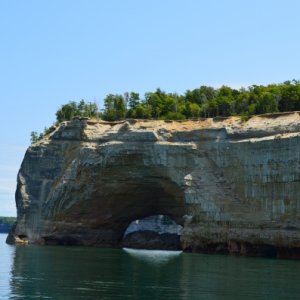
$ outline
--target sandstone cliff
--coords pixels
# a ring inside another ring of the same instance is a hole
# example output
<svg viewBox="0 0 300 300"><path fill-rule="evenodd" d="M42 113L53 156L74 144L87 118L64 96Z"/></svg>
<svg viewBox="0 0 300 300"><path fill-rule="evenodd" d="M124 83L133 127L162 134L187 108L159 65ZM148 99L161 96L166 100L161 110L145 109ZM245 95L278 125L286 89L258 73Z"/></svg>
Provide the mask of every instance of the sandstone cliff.
<svg viewBox="0 0 300 300"><path fill-rule="evenodd" d="M300 258L300 150L300 117L298 112L253 117L244 123L238 117L207 119L192 121L143 121L131 120L113 123L84 120L75 120L63 123L41 141L28 148L19 172L16 196L18 216L17 223L7 241L12 242L14 236L26 237L30 243L91 245L121 247L123 234L131 221L155 214L164 214L170 216L183 227L181 238L181 246L183 250Z"/></svg>

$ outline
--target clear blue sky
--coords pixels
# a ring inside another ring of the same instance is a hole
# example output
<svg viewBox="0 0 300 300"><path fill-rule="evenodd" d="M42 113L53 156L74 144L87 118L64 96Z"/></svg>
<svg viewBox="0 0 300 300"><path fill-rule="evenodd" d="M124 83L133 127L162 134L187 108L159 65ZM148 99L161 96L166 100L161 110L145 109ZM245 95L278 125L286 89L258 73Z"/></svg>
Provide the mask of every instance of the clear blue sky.
<svg viewBox="0 0 300 300"><path fill-rule="evenodd" d="M167 92L183 92L204 85L211 85L217 87L223 84L235 87L282 82L289 79L300 79L300 1L296 0L204 0L96 0L54 0L34 1L0 0L0 80L1 94L0 185L0 215L15 215L14 195L17 172L30 141L30 131L42 131L45 126L50 126L55 119L55 112L63 104L71 100L102 101L107 93L121 93L134 90L143 94L159 87Z"/></svg>

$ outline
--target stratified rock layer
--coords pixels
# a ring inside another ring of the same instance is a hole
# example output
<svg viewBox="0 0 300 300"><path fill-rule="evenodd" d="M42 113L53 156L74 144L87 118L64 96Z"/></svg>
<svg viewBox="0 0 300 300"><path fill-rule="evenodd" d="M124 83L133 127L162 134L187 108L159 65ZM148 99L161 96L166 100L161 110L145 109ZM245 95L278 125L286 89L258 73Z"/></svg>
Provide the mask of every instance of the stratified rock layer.
<svg viewBox="0 0 300 300"><path fill-rule="evenodd" d="M183 227L181 238L181 248L186 251L199 251L300 258L300 186L300 118L298 112L254 117L244 123L237 117L176 122L172 121L143 121L131 120L114 123L80 120L75 120L61 124L54 132L28 149L19 172L16 199L18 221L7 241L12 241L14 236L26 236L30 243L86 245L120 247L125 230L131 221L158 214L168 215Z"/></svg>

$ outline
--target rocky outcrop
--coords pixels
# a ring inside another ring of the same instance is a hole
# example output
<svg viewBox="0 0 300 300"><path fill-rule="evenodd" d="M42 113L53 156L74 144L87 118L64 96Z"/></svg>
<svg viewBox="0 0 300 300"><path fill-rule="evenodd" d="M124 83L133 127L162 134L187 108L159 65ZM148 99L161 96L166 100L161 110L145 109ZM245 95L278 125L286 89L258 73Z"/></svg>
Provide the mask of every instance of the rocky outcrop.
<svg viewBox="0 0 300 300"><path fill-rule="evenodd" d="M181 238L182 250L300 258L300 150L300 117L298 112L289 113L257 116L243 123L238 117L207 119L191 121L141 121L131 120L113 123L84 120L75 120L63 123L49 135L28 149L19 172L16 196L18 219L8 241L15 235L25 236L31 243L52 244L69 244L120 247L125 230L131 221L158 214L168 215L183 227Z"/></svg>
<svg viewBox="0 0 300 300"><path fill-rule="evenodd" d="M158 215L154 216L150 216L140 220L135 220L130 223L126 230L124 234L124 237L130 233L137 231L153 231L158 233L159 234L168 233L177 235L181 235L182 227L183 226L179 225L170 218L167 216L161 215Z"/></svg>
<svg viewBox="0 0 300 300"><path fill-rule="evenodd" d="M122 246L128 248L143 249L166 250L181 250L180 238L182 226L177 224L170 218L166 216L162 215L157 215L155 216L150 216L140 220L136 220L131 222L127 228L123 236Z"/></svg>
<svg viewBox="0 0 300 300"><path fill-rule="evenodd" d="M179 235L175 234L166 233L160 234L154 231L144 230L146 231L137 231L129 233L123 240L122 245L124 247L138 249L161 250L181 250L180 237Z"/></svg>

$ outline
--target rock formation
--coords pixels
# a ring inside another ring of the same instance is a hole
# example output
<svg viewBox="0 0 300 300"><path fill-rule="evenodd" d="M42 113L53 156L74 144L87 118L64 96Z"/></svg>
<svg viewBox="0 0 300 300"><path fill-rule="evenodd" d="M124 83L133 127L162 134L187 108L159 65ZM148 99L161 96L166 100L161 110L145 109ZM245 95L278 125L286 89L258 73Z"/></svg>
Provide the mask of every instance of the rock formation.
<svg viewBox="0 0 300 300"><path fill-rule="evenodd" d="M136 220L131 222L124 233L123 238L122 245L127 248L144 249L173 250L181 250L180 238L182 226L177 224L170 218L166 216L162 215L157 215L155 216L150 216L140 220Z"/></svg>
<svg viewBox="0 0 300 300"><path fill-rule="evenodd" d="M244 123L237 117L182 121L129 120L115 123L77 119L63 123L41 141L29 147L19 171L16 195L18 217L16 225L8 238L8 242L12 242L14 236L26 237L30 243L53 244L92 245L106 247L120 247L125 230L131 221L152 215L163 214L169 216L183 227L181 238L181 248L186 251L233 253L247 255L263 255L296 258L300 258L300 117L298 112L257 116Z"/></svg>

